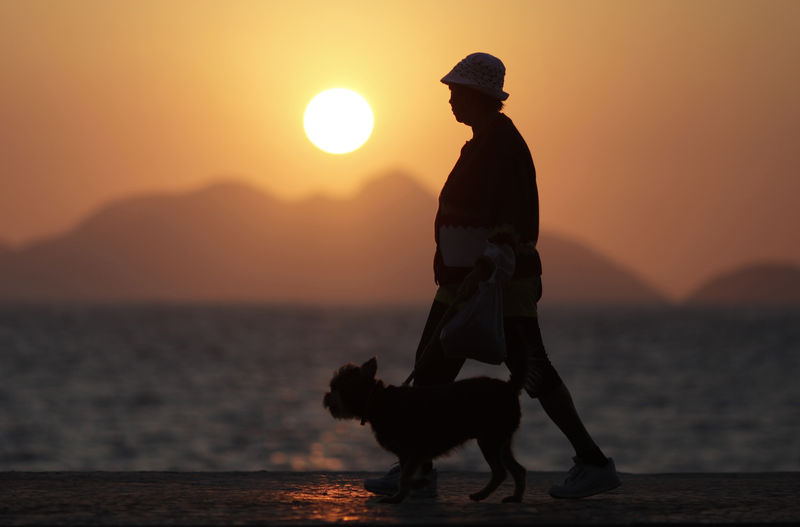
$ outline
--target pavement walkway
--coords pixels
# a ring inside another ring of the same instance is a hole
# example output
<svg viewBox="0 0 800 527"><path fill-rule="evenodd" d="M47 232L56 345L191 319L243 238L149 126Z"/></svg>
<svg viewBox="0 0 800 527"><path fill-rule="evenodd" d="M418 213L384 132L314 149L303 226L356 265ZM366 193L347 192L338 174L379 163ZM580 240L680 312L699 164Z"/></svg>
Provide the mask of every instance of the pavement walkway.
<svg viewBox="0 0 800 527"><path fill-rule="evenodd" d="M741 473L621 474L623 485L612 492L580 500L558 500L548 497L546 489L563 478L563 473L529 472L527 492L522 504L501 504L500 499L512 492L511 478L484 502L474 503L467 496L488 482L488 473L440 472L438 499L410 499L399 505L382 504L362 488L362 480L379 474L345 472L1 472L0 476L0 525L303 525L354 524L411 525L434 524L546 525L551 524L625 525L638 524L771 524L800 522L800 473Z"/></svg>

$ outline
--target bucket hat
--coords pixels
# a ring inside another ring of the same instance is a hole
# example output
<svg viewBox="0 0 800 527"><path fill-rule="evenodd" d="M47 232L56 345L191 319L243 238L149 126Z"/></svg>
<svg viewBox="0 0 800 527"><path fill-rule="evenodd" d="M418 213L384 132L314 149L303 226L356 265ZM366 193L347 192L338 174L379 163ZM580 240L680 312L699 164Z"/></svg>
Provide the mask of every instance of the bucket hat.
<svg viewBox="0 0 800 527"><path fill-rule="evenodd" d="M505 67L500 59L489 54L479 52L470 54L462 60L446 75L441 79L442 83L449 85L453 84L467 86L501 101L507 100L509 94L503 91Z"/></svg>

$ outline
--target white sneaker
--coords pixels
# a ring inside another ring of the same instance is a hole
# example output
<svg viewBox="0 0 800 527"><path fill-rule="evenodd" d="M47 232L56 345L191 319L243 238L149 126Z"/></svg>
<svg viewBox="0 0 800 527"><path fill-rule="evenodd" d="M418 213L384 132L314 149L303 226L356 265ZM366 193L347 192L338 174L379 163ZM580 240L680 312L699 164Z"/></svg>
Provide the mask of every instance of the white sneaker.
<svg viewBox="0 0 800 527"><path fill-rule="evenodd" d="M551 487L548 493L555 498L581 498L608 491L620 486L621 482L617 474L613 459L609 458L605 466L601 467L587 464L577 456L573 458L575 464L569 472L564 484Z"/></svg>

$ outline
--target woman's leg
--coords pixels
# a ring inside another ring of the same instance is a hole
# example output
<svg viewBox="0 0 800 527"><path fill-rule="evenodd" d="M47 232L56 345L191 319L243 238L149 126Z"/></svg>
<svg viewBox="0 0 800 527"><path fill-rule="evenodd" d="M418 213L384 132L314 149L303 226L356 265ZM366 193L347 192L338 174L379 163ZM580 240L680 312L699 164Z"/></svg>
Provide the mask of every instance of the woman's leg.
<svg viewBox="0 0 800 527"><path fill-rule="evenodd" d="M450 306L434 300L419 343L415 357L415 369L414 386L421 386L441 384L446 384L454 381L464 364L465 358L454 358L445 356L439 338L438 333L441 329L440 325ZM432 460L426 460L422 466L423 474L428 473L433 468Z"/></svg>
<svg viewBox="0 0 800 527"><path fill-rule="evenodd" d="M525 377L525 391L533 398L538 398L547 415L558 427L570 442L579 458L587 463L595 465L603 465L607 458L596 444L582 423L568 389L551 363L545 350L537 317L510 317L505 319L505 323L508 358L507 364L513 375L520 375Z"/></svg>
<svg viewBox="0 0 800 527"><path fill-rule="evenodd" d="M464 359L453 359L444 356L441 348L436 330L448 310L449 306L441 302L433 301L415 356L414 385L419 386L450 383L455 379L464 363ZM364 486L369 491L378 494L392 494L396 493L400 472L396 467L383 477L365 480ZM422 464L419 476L425 481L424 487L415 491L416 495L429 496L436 496L436 473L431 460L426 460Z"/></svg>
<svg viewBox="0 0 800 527"><path fill-rule="evenodd" d="M524 371L525 389L531 397L538 398L548 416L559 428L569 440L576 452L575 463L563 484L554 486L549 489L550 495L557 498L580 498L612 490L621 484L613 460L605 456L587 431L580 418L567 388L548 359L542 340L537 318L506 320L506 336L510 362L508 366L517 372Z"/></svg>
<svg viewBox="0 0 800 527"><path fill-rule="evenodd" d="M439 325L449 308L447 304L434 300L429 313L415 356L415 370L414 385L418 386L453 383L466 359L446 357L443 352L436 329L440 329Z"/></svg>

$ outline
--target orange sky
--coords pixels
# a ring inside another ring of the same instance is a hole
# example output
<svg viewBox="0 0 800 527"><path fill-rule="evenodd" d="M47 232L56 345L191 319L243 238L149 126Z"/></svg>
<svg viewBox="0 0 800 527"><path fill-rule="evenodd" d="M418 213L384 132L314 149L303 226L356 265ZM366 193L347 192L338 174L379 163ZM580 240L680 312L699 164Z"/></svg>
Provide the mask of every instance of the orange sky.
<svg viewBox="0 0 800 527"><path fill-rule="evenodd" d="M15 246L61 231L107 200L139 192L193 188L224 175L235 175L287 198L315 192L348 193L365 180L389 169L404 169L437 193L470 131L453 120L440 77L469 52L486 50L506 62L507 114L515 121L534 152L541 194L542 228L575 237L619 261L671 295L680 296L715 272L762 259L800 261L800 67L800 1L661 1L502 2L436 1L358 2L52 1L2 0L0 10L0 242ZM318 150L304 136L302 117L306 104L317 92L338 85L358 90L373 106L376 127L364 148L338 157Z"/></svg>

